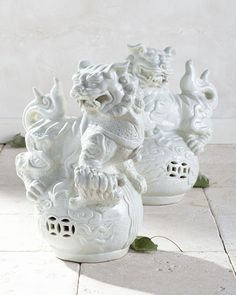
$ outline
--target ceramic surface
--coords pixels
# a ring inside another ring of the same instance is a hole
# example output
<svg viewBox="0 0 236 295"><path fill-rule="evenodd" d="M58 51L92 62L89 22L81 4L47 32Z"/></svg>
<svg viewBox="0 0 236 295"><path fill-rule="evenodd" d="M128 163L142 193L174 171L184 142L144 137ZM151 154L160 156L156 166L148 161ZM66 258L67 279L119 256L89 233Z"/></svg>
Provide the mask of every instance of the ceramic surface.
<svg viewBox="0 0 236 295"><path fill-rule="evenodd" d="M208 81L208 71L203 72L200 78L196 78L192 61L186 62L186 71L180 82L181 94L176 95L168 87L168 80L171 73L171 59L175 52L170 46L162 50L137 45L129 47L131 53L126 62L109 64L93 64L85 60L80 62L77 71L72 78L73 84L70 95L77 101L82 113L81 117L67 117L66 112L66 99L57 78L49 94L44 95L34 88L35 99L26 107L23 116L23 124L26 131L26 141L27 151L16 156L16 167L18 176L24 181L27 197L34 202L38 212L39 229L59 258L79 262L100 262L119 258L126 254L130 245L137 235L142 222L143 212L141 195L143 195L143 203L149 205L161 205L174 203L180 201L186 192L194 185L199 172L198 153L202 152L212 133L210 119L218 101L217 93L213 84Z"/></svg>
<svg viewBox="0 0 236 295"><path fill-rule="evenodd" d="M44 95L34 88L35 99L26 108L23 115L23 121L26 132L26 143L28 151L20 154L16 157L17 172L24 182L28 198L34 202L38 211L40 231L55 251L56 255L62 259L80 262L97 262L120 258L127 253L130 245L135 238L142 222L143 208L140 194L146 190L146 183L143 177L138 174L134 166L134 162L140 159L140 152L144 137L143 110L144 106L142 94L139 90L137 79L128 73L128 62L109 65L92 65L86 61L82 61L79 66L77 73L73 76L73 87L70 95L77 100L83 113L82 118L68 118L65 114L66 101L59 82L56 78L51 93Z"/></svg>

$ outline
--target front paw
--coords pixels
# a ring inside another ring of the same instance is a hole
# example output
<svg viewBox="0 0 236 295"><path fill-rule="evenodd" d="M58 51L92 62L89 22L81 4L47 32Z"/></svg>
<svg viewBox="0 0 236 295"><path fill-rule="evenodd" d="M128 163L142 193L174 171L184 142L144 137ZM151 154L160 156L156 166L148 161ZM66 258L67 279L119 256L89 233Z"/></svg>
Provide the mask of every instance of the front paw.
<svg viewBox="0 0 236 295"><path fill-rule="evenodd" d="M27 188L26 197L32 201L37 201L43 194L45 190L45 186L39 181L37 180L33 180Z"/></svg>
<svg viewBox="0 0 236 295"><path fill-rule="evenodd" d="M125 180L123 176L118 174L111 174L97 170L93 168L86 166L80 166L75 169L75 175L74 180L80 196L80 198L84 199L88 202L117 202L120 198L122 196L120 187L125 184Z"/></svg>
<svg viewBox="0 0 236 295"><path fill-rule="evenodd" d="M191 151L195 154L197 154L203 152L204 150L205 143L204 143L199 139L189 139L188 141L187 139L187 144Z"/></svg>

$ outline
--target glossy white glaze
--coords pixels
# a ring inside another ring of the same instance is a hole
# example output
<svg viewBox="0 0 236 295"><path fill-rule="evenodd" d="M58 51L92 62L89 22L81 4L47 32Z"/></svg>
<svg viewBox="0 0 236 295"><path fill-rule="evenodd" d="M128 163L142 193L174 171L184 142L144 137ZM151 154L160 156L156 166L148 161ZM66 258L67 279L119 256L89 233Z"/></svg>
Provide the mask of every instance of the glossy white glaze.
<svg viewBox="0 0 236 295"><path fill-rule="evenodd" d="M116 259L126 254L130 245L135 238L141 225L143 212L141 195L146 189L146 183L143 177L136 172L133 162L140 159L140 149L144 139L143 110L144 105L142 95L139 91L138 80L128 73L128 62L109 65L92 65L85 61L80 63L78 70L73 79L72 97L78 101L83 113L82 118L68 118L65 114L66 99L63 94L59 83L56 78L50 94L44 95L34 88L35 99L26 107L23 117L23 121L26 132L26 138L27 152L19 154L16 159L17 172L24 182L28 198L34 201L38 211L40 231L55 251L57 256L62 259L80 262L96 262Z"/></svg>
<svg viewBox="0 0 236 295"><path fill-rule="evenodd" d="M139 79L142 88L144 92L145 111L144 116L146 138L144 142L143 155L142 161L136 165L138 170L147 180L147 191L143 197L144 204L151 205L160 205L174 203L181 200L186 191L192 188L198 176L199 167L197 154L203 151L205 146L211 137L212 131L210 118L218 102L218 98L216 90L213 84L208 81L208 71L204 71L198 79L195 73L192 61L187 61L185 66L186 70L180 82L181 94L174 94L168 87L168 81L169 77L173 72L171 66L171 61L175 52L173 48L168 47L163 50L152 48L148 48L140 44L133 46L129 46L130 52L130 72Z"/></svg>

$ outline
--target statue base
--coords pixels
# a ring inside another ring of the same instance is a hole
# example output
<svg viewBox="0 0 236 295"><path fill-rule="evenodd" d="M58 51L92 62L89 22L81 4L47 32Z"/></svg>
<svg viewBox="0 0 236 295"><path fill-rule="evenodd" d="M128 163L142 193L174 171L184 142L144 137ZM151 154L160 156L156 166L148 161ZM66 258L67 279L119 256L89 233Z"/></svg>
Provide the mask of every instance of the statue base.
<svg viewBox="0 0 236 295"><path fill-rule="evenodd" d="M157 205L155 206L167 205L174 204L179 202L183 199L185 194L179 194L179 195L161 196L142 196L143 204L146 205Z"/></svg>
<svg viewBox="0 0 236 295"><path fill-rule="evenodd" d="M109 252L105 253L84 254L66 252L58 249L54 249L55 254L58 258L63 260L81 263L90 263L105 262L113 260L119 259L126 255L129 249L129 247L127 247L127 248L119 250Z"/></svg>

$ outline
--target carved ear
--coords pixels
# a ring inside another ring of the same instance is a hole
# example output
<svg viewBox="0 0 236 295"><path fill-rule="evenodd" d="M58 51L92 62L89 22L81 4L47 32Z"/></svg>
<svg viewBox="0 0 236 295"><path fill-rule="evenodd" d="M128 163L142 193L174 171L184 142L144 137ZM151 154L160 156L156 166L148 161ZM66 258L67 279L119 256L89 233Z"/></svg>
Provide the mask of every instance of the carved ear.
<svg viewBox="0 0 236 295"><path fill-rule="evenodd" d="M130 63L130 61L126 60L128 61L126 61L122 63L115 63L111 65L111 69L115 69L114 70L117 74L119 76L123 75L128 72L128 68Z"/></svg>
<svg viewBox="0 0 236 295"><path fill-rule="evenodd" d="M169 46L170 47L166 47L164 50L165 53L170 57L176 54L176 52L174 48Z"/></svg>
<svg viewBox="0 0 236 295"><path fill-rule="evenodd" d="M87 60L81 60L78 65L78 72L81 68L82 69L86 68L91 65L91 62Z"/></svg>
<svg viewBox="0 0 236 295"><path fill-rule="evenodd" d="M128 48L131 53L133 54L137 54L141 52L144 52L145 51L145 47L140 43L136 45L129 45L128 43Z"/></svg>

